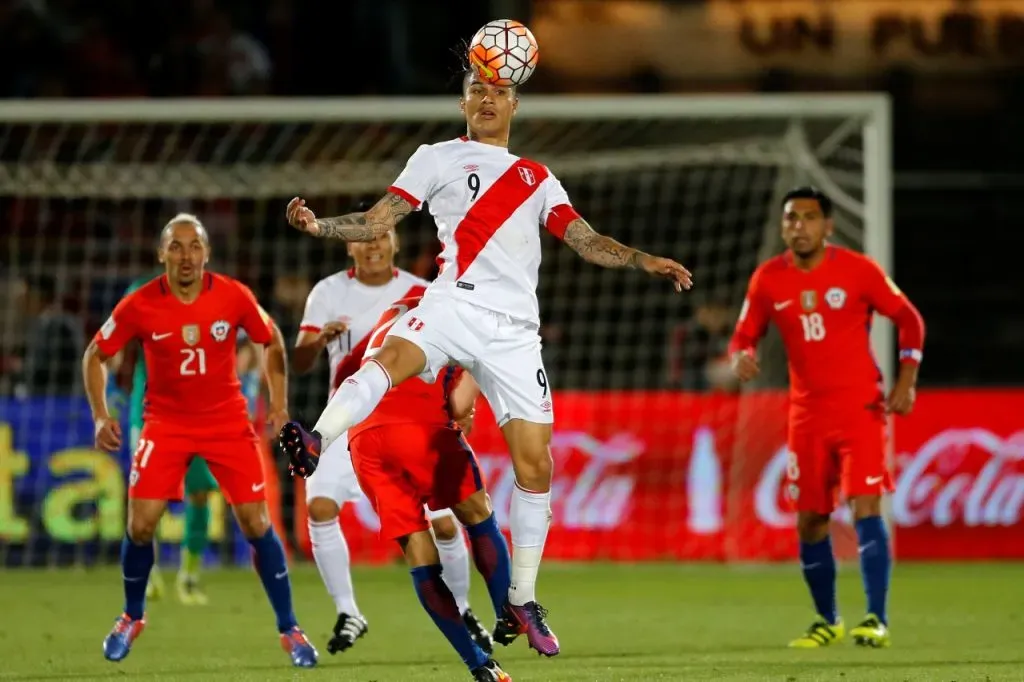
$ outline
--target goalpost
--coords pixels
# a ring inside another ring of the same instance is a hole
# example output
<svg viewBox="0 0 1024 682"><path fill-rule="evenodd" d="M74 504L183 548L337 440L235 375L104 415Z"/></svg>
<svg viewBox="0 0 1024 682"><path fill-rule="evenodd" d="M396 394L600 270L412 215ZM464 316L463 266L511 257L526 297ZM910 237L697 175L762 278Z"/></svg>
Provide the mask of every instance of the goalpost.
<svg viewBox="0 0 1024 682"><path fill-rule="evenodd" d="M578 209L598 230L652 252L674 256L695 273L696 289L680 297L635 275L582 265L575 256L546 239L539 294L544 324L545 361L573 431L560 436L568 458L593 457L637 420L634 436L643 444L631 461L577 466L567 483L593 514L556 510L556 518L579 518L566 542L597 542L591 534L625 522L596 491L616 473L630 524L646 523L667 500L685 521L674 541L698 545L751 505L764 476L747 471L746 453L723 453L731 437L711 411L734 416L763 410L758 398L738 398L748 409L722 408L716 397L724 317L731 328L751 271L761 259L780 250L778 200L790 186L813 183L834 197L837 242L866 252L892 273L891 136L890 107L885 95L848 95L606 96L524 96L513 125L512 152L546 163L565 186ZM49 350L43 367L35 356L26 375L26 335L36 317L21 306L21 292L44 276L55 278L60 301L90 335L109 313L130 280L154 268L156 231L178 210L198 213L210 230L216 268L249 283L289 334L310 283L347 265L344 245L302 237L285 226L283 208L289 197L303 195L321 216L345 212L356 197L380 195L418 145L458 136L464 132L454 96L419 98L43 101L0 102L0 206L8 265L1 311L0 356L12 358L0 379L0 464L0 556L0 564L87 559L122 519L124 472L86 449L92 434L71 366L78 367L73 341ZM428 271L436 239L428 215L403 223L400 266ZM296 379L292 409L315 418L326 396L326 381ZM785 362L777 339L768 338L762 352L765 378L756 389L783 386ZM733 534L716 541L724 550L663 552L677 558L745 558L745 538ZM878 322L872 340L887 379L893 375L892 327ZM573 401L597 401L604 416L588 434L598 447L572 439L588 429ZM659 461L667 481L681 469L687 475L659 489L645 461ZM644 422L679 395L677 419ZM709 437L722 464L694 456ZM642 556L627 548L608 557ZM572 556L599 556L585 547ZM732 428L743 437L744 416ZM757 459L758 473L771 466Z"/></svg>

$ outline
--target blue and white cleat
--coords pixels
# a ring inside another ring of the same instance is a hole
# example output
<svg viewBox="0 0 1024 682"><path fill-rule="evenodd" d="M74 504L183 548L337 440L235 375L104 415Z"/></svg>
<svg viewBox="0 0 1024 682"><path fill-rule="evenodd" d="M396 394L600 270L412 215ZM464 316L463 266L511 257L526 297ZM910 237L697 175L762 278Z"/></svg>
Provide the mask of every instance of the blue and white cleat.
<svg viewBox="0 0 1024 682"><path fill-rule="evenodd" d="M104 640L103 645L104 657L108 660L115 662L120 662L130 653L133 642L141 634L145 627L145 619L134 620L126 614L122 614L117 619L113 628Z"/></svg>
<svg viewBox="0 0 1024 682"><path fill-rule="evenodd" d="M316 666L318 661L318 652L301 628L297 626L281 634L280 639L282 647L290 656L292 663L295 667L311 668Z"/></svg>

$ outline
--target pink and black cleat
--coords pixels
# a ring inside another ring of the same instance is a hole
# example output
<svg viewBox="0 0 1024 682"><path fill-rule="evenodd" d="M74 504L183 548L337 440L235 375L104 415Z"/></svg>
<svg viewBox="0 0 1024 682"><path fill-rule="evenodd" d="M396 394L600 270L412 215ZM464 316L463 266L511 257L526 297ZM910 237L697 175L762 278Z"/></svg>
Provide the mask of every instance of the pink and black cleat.
<svg viewBox="0 0 1024 682"><path fill-rule="evenodd" d="M280 448L289 459L289 467L293 476L298 475L306 479L314 473L317 467L321 453L321 437L316 431L308 432L297 421L289 421L282 428L278 436Z"/></svg>
<svg viewBox="0 0 1024 682"><path fill-rule="evenodd" d="M521 634L526 634L530 647L536 650L539 654L550 657L560 654L559 640L546 623L547 610L534 601L521 606L516 606L506 603L503 614L496 624L493 635L495 641L503 645L507 646Z"/></svg>

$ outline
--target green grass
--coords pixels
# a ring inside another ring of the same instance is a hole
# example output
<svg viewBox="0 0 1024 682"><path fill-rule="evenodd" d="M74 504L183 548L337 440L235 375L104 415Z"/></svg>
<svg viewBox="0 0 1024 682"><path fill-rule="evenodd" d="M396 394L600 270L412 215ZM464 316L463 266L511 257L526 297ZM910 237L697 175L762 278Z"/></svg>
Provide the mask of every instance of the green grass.
<svg viewBox="0 0 1024 682"><path fill-rule="evenodd" d="M726 567L706 565L544 565L539 586L564 652L555 659L540 659L520 641L496 655L517 682L693 680L864 681L911 680L945 681L1024 680L1024 571L1020 564L905 564L896 566L891 611L895 646L887 650L862 650L849 643L819 651L790 651L784 645L808 624L812 614L795 566ZM349 653L332 657L324 652L325 637L333 623L333 610L314 569L304 564L293 571L297 614L323 655L318 670L294 671L277 644L271 613L254 574L238 570L211 571L205 576L212 603L203 609L181 607L171 599L149 605L149 626L127 661L116 665L103 661L100 643L122 604L117 570L0 571L0 680L258 680L325 679L359 682L468 680L468 674L418 605L406 572L398 567L359 569L355 575L360 605L370 622L371 632ZM843 569L839 594L848 623L863 613L862 593L855 566ZM480 580L474 582L475 611L491 616Z"/></svg>

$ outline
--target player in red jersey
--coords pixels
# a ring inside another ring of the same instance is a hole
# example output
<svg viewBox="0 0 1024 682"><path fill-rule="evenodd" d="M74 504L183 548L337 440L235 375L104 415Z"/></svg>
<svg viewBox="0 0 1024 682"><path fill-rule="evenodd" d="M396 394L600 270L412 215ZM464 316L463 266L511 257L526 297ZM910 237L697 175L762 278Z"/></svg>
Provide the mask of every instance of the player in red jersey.
<svg viewBox="0 0 1024 682"><path fill-rule="evenodd" d="M265 370L270 396L270 420L276 427L287 420L287 379L284 343L280 331L255 300L251 290L232 278L204 271L210 252L208 234L196 216L180 213L161 232L159 259L167 271L122 299L87 348L83 361L86 390L96 424L96 447L111 453L123 444L119 424L108 412L105 395L107 377L104 364L133 338L142 343L148 377L143 428L130 470L127 530L122 549L125 609L104 642L104 655L112 662L124 659L144 627L145 590L154 561L153 535L169 501L182 499L185 473L193 457L202 456L220 485L254 551L254 562L276 615L281 642L296 667L313 667L318 654L294 619L286 556L271 523L264 497L265 486L258 438L251 424L236 368L236 335L243 328L253 343L265 346Z"/></svg>
<svg viewBox="0 0 1024 682"><path fill-rule="evenodd" d="M882 647L890 645L886 608L891 563L887 532L882 518L881 495L891 488L885 453L887 413L910 414L924 339L924 322L914 306L875 262L859 253L826 243L833 230L831 199L816 189L807 187L791 191L783 199L782 236L789 251L762 264L753 274L730 348L734 372L744 382L757 376L759 368L753 351L771 321L780 329L789 361L790 389L788 493L797 510L801 564L819 616L804 635L789 644L801 648L823 647L843 639L845 627L837 612L835 593L836 566L829 535L829 517L835 506L837 490L851 506L855 520L868 615L849 633L859 645ZM899 329L900 370L888 398L883 394L883 378L870 349L869 330L875 311L892 319Z"/></svg>
<svg viewBox="0 0 1024 682"><path fill-rule="evenodd" d="M414 586L423 606L478 681L499 682L512 680L477 642L443 576L441 557L430 531L430 520L423 507L439 511L450 507L469 534L475 564L486 581L496 616L501 617L511 580L511 565L508 547L494 517L476 457L466 441L460 424L469 429L479 388L468 372L448 366L434 384L415 377L389 390L370 417L348 430L348 443L357 480L381 520L381 537L398 541L411 570ZM385 311L369 335L364 363L381 349L388 331L405 313L418 307L419 295L398 300ZM300 458L292 463L300 474L305 464Z"/></svg>

